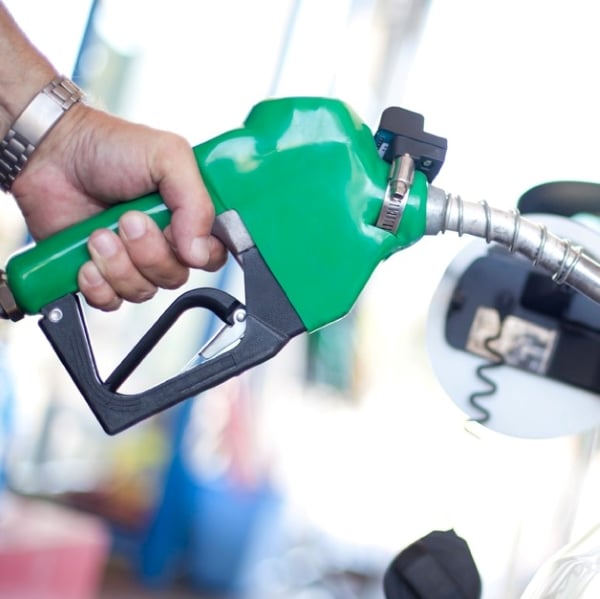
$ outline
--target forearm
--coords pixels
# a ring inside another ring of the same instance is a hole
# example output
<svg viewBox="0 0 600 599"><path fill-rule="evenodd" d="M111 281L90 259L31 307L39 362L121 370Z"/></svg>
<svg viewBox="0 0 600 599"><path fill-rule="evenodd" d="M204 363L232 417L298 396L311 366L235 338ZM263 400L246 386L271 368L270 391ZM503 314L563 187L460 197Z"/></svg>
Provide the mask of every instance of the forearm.
<svg viewBox="0 0 600 599"><path fill-rule="evenodd" d="M56 72L51 64L28 40L0 0L0 140L4 137L10 126L37 93L48 83L52 80Z"/></svg>

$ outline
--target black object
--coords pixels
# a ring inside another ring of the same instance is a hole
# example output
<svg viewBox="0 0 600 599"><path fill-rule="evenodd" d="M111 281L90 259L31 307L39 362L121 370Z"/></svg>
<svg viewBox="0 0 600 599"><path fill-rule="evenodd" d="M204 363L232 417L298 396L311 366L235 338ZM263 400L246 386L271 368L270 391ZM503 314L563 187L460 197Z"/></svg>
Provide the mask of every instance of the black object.
<svg viewBox="0 0 600 599"><path fill-rule="evenodd" d="M272 357L293 337L306 330L303 324L256 248L252 247L238 255L244 271L246 307L228 293L217 289L205 288L195 289L178 297L104 382L99 378L80 303L76 295L68 295L44 307L40 326L75 383L106 432L114 434L154 414L220 383ZM233 313L240 307L246 310L246 328L244 336L236 347L189 369L143 392L132 394L119 393L118 388L127 379L183 312L196 307L207 308L223 321L232 324Z"/></svg>
<svg viewBox="0 0 600 599"><path fill-rule="evenodd" d="M576 181L554 181L538 185L525 192L520 198L517 205L521 213L544 213L565 216L571 216L578 213L600 214L600 184L596 183Z"/></svg>
<svg viewBox="0 0 600 599"><path fill-rule="evenodd" d="M433 531L410 545L395 558L388 568L384 576L384 588L386 599L480 599L482 590L481 579L472 555L466 541L457 535L453 529L446 531Z"/></svg>
<svg viewBox="0 0 600 599"><path fill-rule="evenodd" d="M414 160L416 170L423 172L431 183L440 170L444 162L447 148L447 139L424 132L424 117L420 114L398 107L389 107L383 111L378 129L375 135L375 141L381 157L388 162L392 163L395 159L405 154L409 154Z"/></svg>

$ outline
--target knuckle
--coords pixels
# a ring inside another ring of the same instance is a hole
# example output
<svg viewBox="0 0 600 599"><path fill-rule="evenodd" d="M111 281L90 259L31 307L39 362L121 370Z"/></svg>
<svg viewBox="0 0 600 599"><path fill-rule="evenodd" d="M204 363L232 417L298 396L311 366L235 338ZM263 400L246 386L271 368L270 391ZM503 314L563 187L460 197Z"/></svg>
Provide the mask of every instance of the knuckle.
<svg viewBox="0 0 600 599"><path fill-rule="evenodd" d="M170 160L175 157L191 151L190 145L185 139L185 138L177 134L169 132L163 134L163 139L161 143L161 157L166 160Z"/></svg>

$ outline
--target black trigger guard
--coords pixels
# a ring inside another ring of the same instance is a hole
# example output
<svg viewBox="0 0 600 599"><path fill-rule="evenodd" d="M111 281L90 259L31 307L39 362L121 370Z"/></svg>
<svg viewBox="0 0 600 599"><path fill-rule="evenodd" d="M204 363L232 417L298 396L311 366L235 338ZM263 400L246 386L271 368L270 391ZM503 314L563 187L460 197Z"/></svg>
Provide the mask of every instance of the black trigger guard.
<svg viewBox="0 0 600 599"><path fill-rule="evenodd" d="M105 386L112 391L117 391L122 384L140 364L184 312L193 308L207 308L224 322L229 324L233 324L232 318L234 311L240 308L244 308L243 304L229 294L221 290L213 288L197 288L184 293L175 300L143 336L135 346L105 381Z"/></svg>
<svg viewBox="0 0 600 599"><path fill-rule="evenodd" d="M219 384L240 373L271 358L283 348L291 338L304 331L305 327L266 265L255 246L237 255L244 272L246 304L246 327L244 336L234 348L200 364L194 366L151 388L138 393L126 394L116 391L183 312L194 307L206 307L225 322L230 322L234 311L243 306L238 300L221 290L209 288L191 290L176 299L105 381L100 380L79 298L72 293L44 307L39 325L74 382L107 434L115 434L148 417Z"/></svg>

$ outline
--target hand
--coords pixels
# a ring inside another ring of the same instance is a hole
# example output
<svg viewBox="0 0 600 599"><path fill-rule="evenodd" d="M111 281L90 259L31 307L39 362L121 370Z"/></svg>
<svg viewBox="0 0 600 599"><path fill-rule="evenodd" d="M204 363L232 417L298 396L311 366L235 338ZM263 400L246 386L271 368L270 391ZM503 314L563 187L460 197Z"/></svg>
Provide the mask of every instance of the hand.
<svg viewBox="0 0 600 599"><path fill-rule="evenodd" d="M115 310L123 300L141 302L153 296L158 287L175 288L186 282L191 267L215 270L225 262L226 252L222 244L210 234L214 217L214 208L202 181L191 147L179 136L128 122L78 103L68 111L40 144L13 185L11 190L24 216L30 232L35 239L42 239L73 223L84 219L116 203L158 190L172 214L171 224L163 233L150 217L140 212L127 212L120 218L118 235L106 229L92 233L88 245L92 260L81 267L78 279L80 289L90 305L105 310Z"/></svg>

